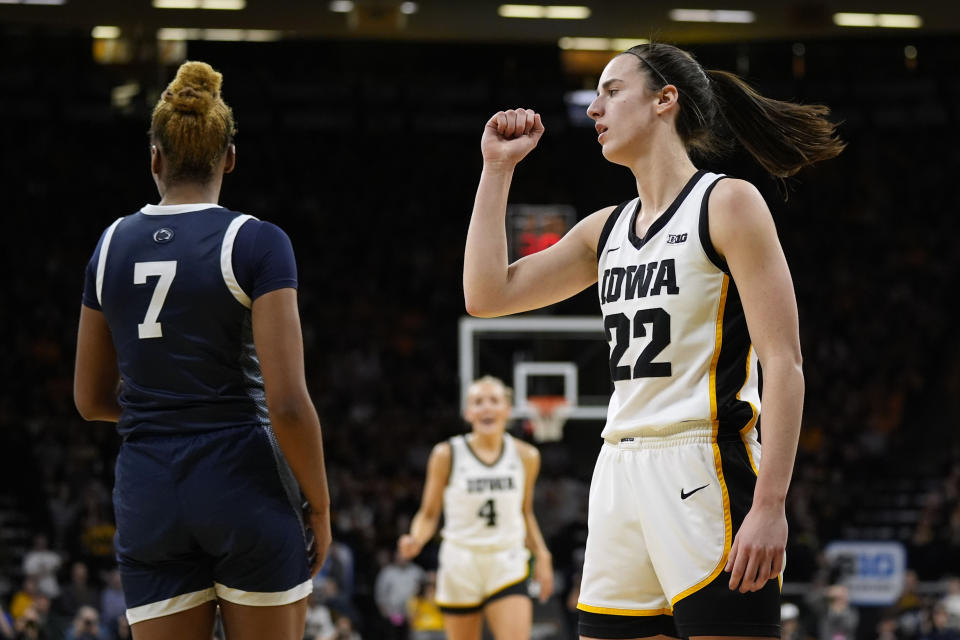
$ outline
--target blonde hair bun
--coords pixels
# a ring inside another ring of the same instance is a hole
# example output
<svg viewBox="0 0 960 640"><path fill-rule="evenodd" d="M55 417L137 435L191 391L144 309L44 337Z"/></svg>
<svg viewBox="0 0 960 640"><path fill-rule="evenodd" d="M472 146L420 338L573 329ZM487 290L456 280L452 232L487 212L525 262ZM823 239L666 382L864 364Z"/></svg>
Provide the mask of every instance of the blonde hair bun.
<svg viewBox="0 0 960 640"><path fill-rule="evenodd" d="M222 75L205 62L189 61L182 64L154 108L150 132L151 141L162 150L166 158L167 171L166 180L174 182L183 181L205 183L209 181L236 134L236 127L232 111L221 97Z"/></svg>
<svg viewBox="0 0 960 640"><path fill-rule="evenodd" d="M207 113L219 98L222 84L222 75L205 62L187 61L180 66L175 78L163 93L163 100L169 103L173 109L179 112L192 113L200 115Z"/></svg>

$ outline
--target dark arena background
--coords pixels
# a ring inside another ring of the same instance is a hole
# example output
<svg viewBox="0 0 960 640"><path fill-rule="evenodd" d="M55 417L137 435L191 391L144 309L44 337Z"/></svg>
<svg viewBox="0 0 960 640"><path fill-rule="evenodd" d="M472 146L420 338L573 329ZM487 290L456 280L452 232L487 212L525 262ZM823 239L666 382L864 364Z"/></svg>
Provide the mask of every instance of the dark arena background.
<svg viewBox="0 0 960 640"><path fill-rule="evenodd" d="M98 613L102 638L126 638L112 549L113 464L119 444L113 425L81 421L72 402L73 360L84 269L102 230L114 220L158 199L150 174L147 133L152 105L183 59L207 61L224 74L224 97L238 117L238 169L225 179L221 204L279 224L290 234L297 254L308 382L322 422L332 497L334 544L312 598L308 638L437 638L410 616L385 616L383 572L418 506L428 453L433 443L466 429L460 415L459 321L465 314L461 282L464 239L481 166L479 143L484 123L495 110L523 106L540 110L547 131L539 146L517 169L510 202L570 208L576 219L637 194L629 172L604 161L584 112L605 61L640 37L675 43L691 50L705 67L737 71L767 96L829 105L848 147L840 157L779 184L741 152L697 163L754 182L767 197L792 271L799 305L806 393L800 448L788 503L790 534L783 594L791 638L914 640L960 638L960 341L956 327L960 261L960 8L949 2L695 2L699 13L683 14L667 3L589 2L585 19L514 18L497 2L359 0L352 2L245 0L0 1L0 161L3 298L0 308L0 601L3 637L72 637L87 604ZM601 421L569 420L562 441L545 443L534 505L557 569L556 596L535 608L534 638L574 638L576 589L586 530L585 502ZM582 345L548 348L550 358L577 362L591 394L609 392L601 337L598 356ZM531 356L517 336L480 353L477 362L510 380L511 366ZM527 317L599 316L593 288L569 301ZM45 636L21 635L15 617L36 615ZM417 560L425 583L436 566L436 541ZM532 377L531 389L556 395L552 382ZM513 432L532 440L527 422L518 418Z"/></svg>

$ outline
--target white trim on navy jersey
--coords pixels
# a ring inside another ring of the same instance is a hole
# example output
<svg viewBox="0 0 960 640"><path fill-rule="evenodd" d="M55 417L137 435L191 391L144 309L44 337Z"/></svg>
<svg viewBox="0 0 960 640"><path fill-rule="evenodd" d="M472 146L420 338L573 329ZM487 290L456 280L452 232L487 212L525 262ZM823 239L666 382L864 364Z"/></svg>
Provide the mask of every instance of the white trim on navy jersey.
<svg viewBox="0 0 960 640"><path fill-rule="evenodd" d="M296 602L308 596L313 590L312 580L308 580L285 591L275 592L255 592L232 588L216 582L214 588L218 598L237 604L249 606L282 606Z"/></svg>
<svg viewBox="0 0 960 640"><path fill-rule="evenodd" d="M157 205L147 204L141 209L141 213L152 216L161 215L173 215L215 208L222 208L219 204L213 203L192 203L190 204L164 205Z"/></svg>
<svg viewBox="0 0 960 640"><path fill-rule="evenodd" d="M237 301L247 308L251 308L252 302L248 294L243 291L236 278L233 267L232 258L234 242L241 226L249 220L257 218L246 214L241 214L231 221L225 233L221 248L220 262L222 275L226 286Z"/></svg>
<svg viewBox="0 0 960 640"><path fill-rule="evenodd" d="M210 601L216 600L217 596L214 586L205 589L176 596L164 600L135 607L127 608L126 613L128 623L132 625L147 620L174 614L194 608Z"/></svg>
<svg viewBox="0 0 960 640"><path fill-rule="evenodd" d="M96 276L96 293L98 302L102 308L103 303L102 298L102 288L107 254L112 237L116 228L123 218L121 217L114 221L106 231L99 252Z"/></svg>

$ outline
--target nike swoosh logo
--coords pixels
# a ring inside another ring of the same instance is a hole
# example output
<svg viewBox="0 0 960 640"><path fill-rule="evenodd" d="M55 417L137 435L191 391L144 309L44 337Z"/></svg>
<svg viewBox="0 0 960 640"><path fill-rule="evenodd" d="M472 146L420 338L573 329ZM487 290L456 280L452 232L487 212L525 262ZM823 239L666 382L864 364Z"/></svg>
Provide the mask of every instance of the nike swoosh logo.
<svg viewBox="0 0 960 640"><path fill-rule="evenodd" d="M685 500L692 495L697 492L709 486L709 483L702 486L692 490L689 492L685 492L681 487L681 495L680 493L681 500Z"/></svg>
<svg viewBox="0 0 960 640"><path fill-rule="evenodd" d="M620 247L615 247L617 248L608 249L607 252L608 253L619 250Z"/></svg>

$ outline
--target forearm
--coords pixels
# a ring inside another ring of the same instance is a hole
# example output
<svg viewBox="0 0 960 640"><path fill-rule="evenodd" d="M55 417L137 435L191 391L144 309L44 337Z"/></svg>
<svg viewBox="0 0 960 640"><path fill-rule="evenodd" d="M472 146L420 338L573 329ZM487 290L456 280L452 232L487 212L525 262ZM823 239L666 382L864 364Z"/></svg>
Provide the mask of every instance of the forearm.
<svg viewBox="0 0 960 640"><path fill-rule="evenodd" d="M81 402L77 400L77 406L82 418L87 421L118 422L121 412L121 408L116 397L104 397L91 401Z"/></svg>
<svg viewBox="0 0 960 640"><path fill-rule="evenodd" d="M547 547L535 517L532 513L527 513L525 516L526 534L525 545L532 553L538 562L552 562L552 556Z"/></svg>
<svg viewBox="0 0 960 640"><path fill-rule="evenodd" d="M763 365L762 444L762 456L754 498L754 504L770 506L782 506L785 502L794 466L800 429L804 394L804 380L801 364L793 359L775 359Z"/></svg>
<svg viewBox="0 0 960 640"><path fill-rule="evenodd" d="M506 207L514 168L512 164L484 164L479 184L468 230L464 260L463 286L467 311L474 315L497 315L497 308L501 303L508 276L508 255L505 222Z"/></svg>
<svg viewBox="0 0 960 640"><path fill-rule="evenodd" d="M439 522L439 513L435 514L427 513L420 509L411 520L410 535L421 548L432 539L437 530Z"/></svg>
<svg viewBox="0 0 960 640"><path fill-rule="evenodd" d="M321 428L315 409L307 398L284 408L270 409L271 422L279 444L305 496L315 511L329 509L329 495L324 457Z"/></svg>
<svg viewBox="0 0 960 640"><path fill-rule="evenodd" d="M121 408L118 401L119 389L119 382L111 384L103 380L92 381L81 378L78 373L74 387L74 397L76 407L84 420L91 421L118 422L121 412Z"/></svg>

